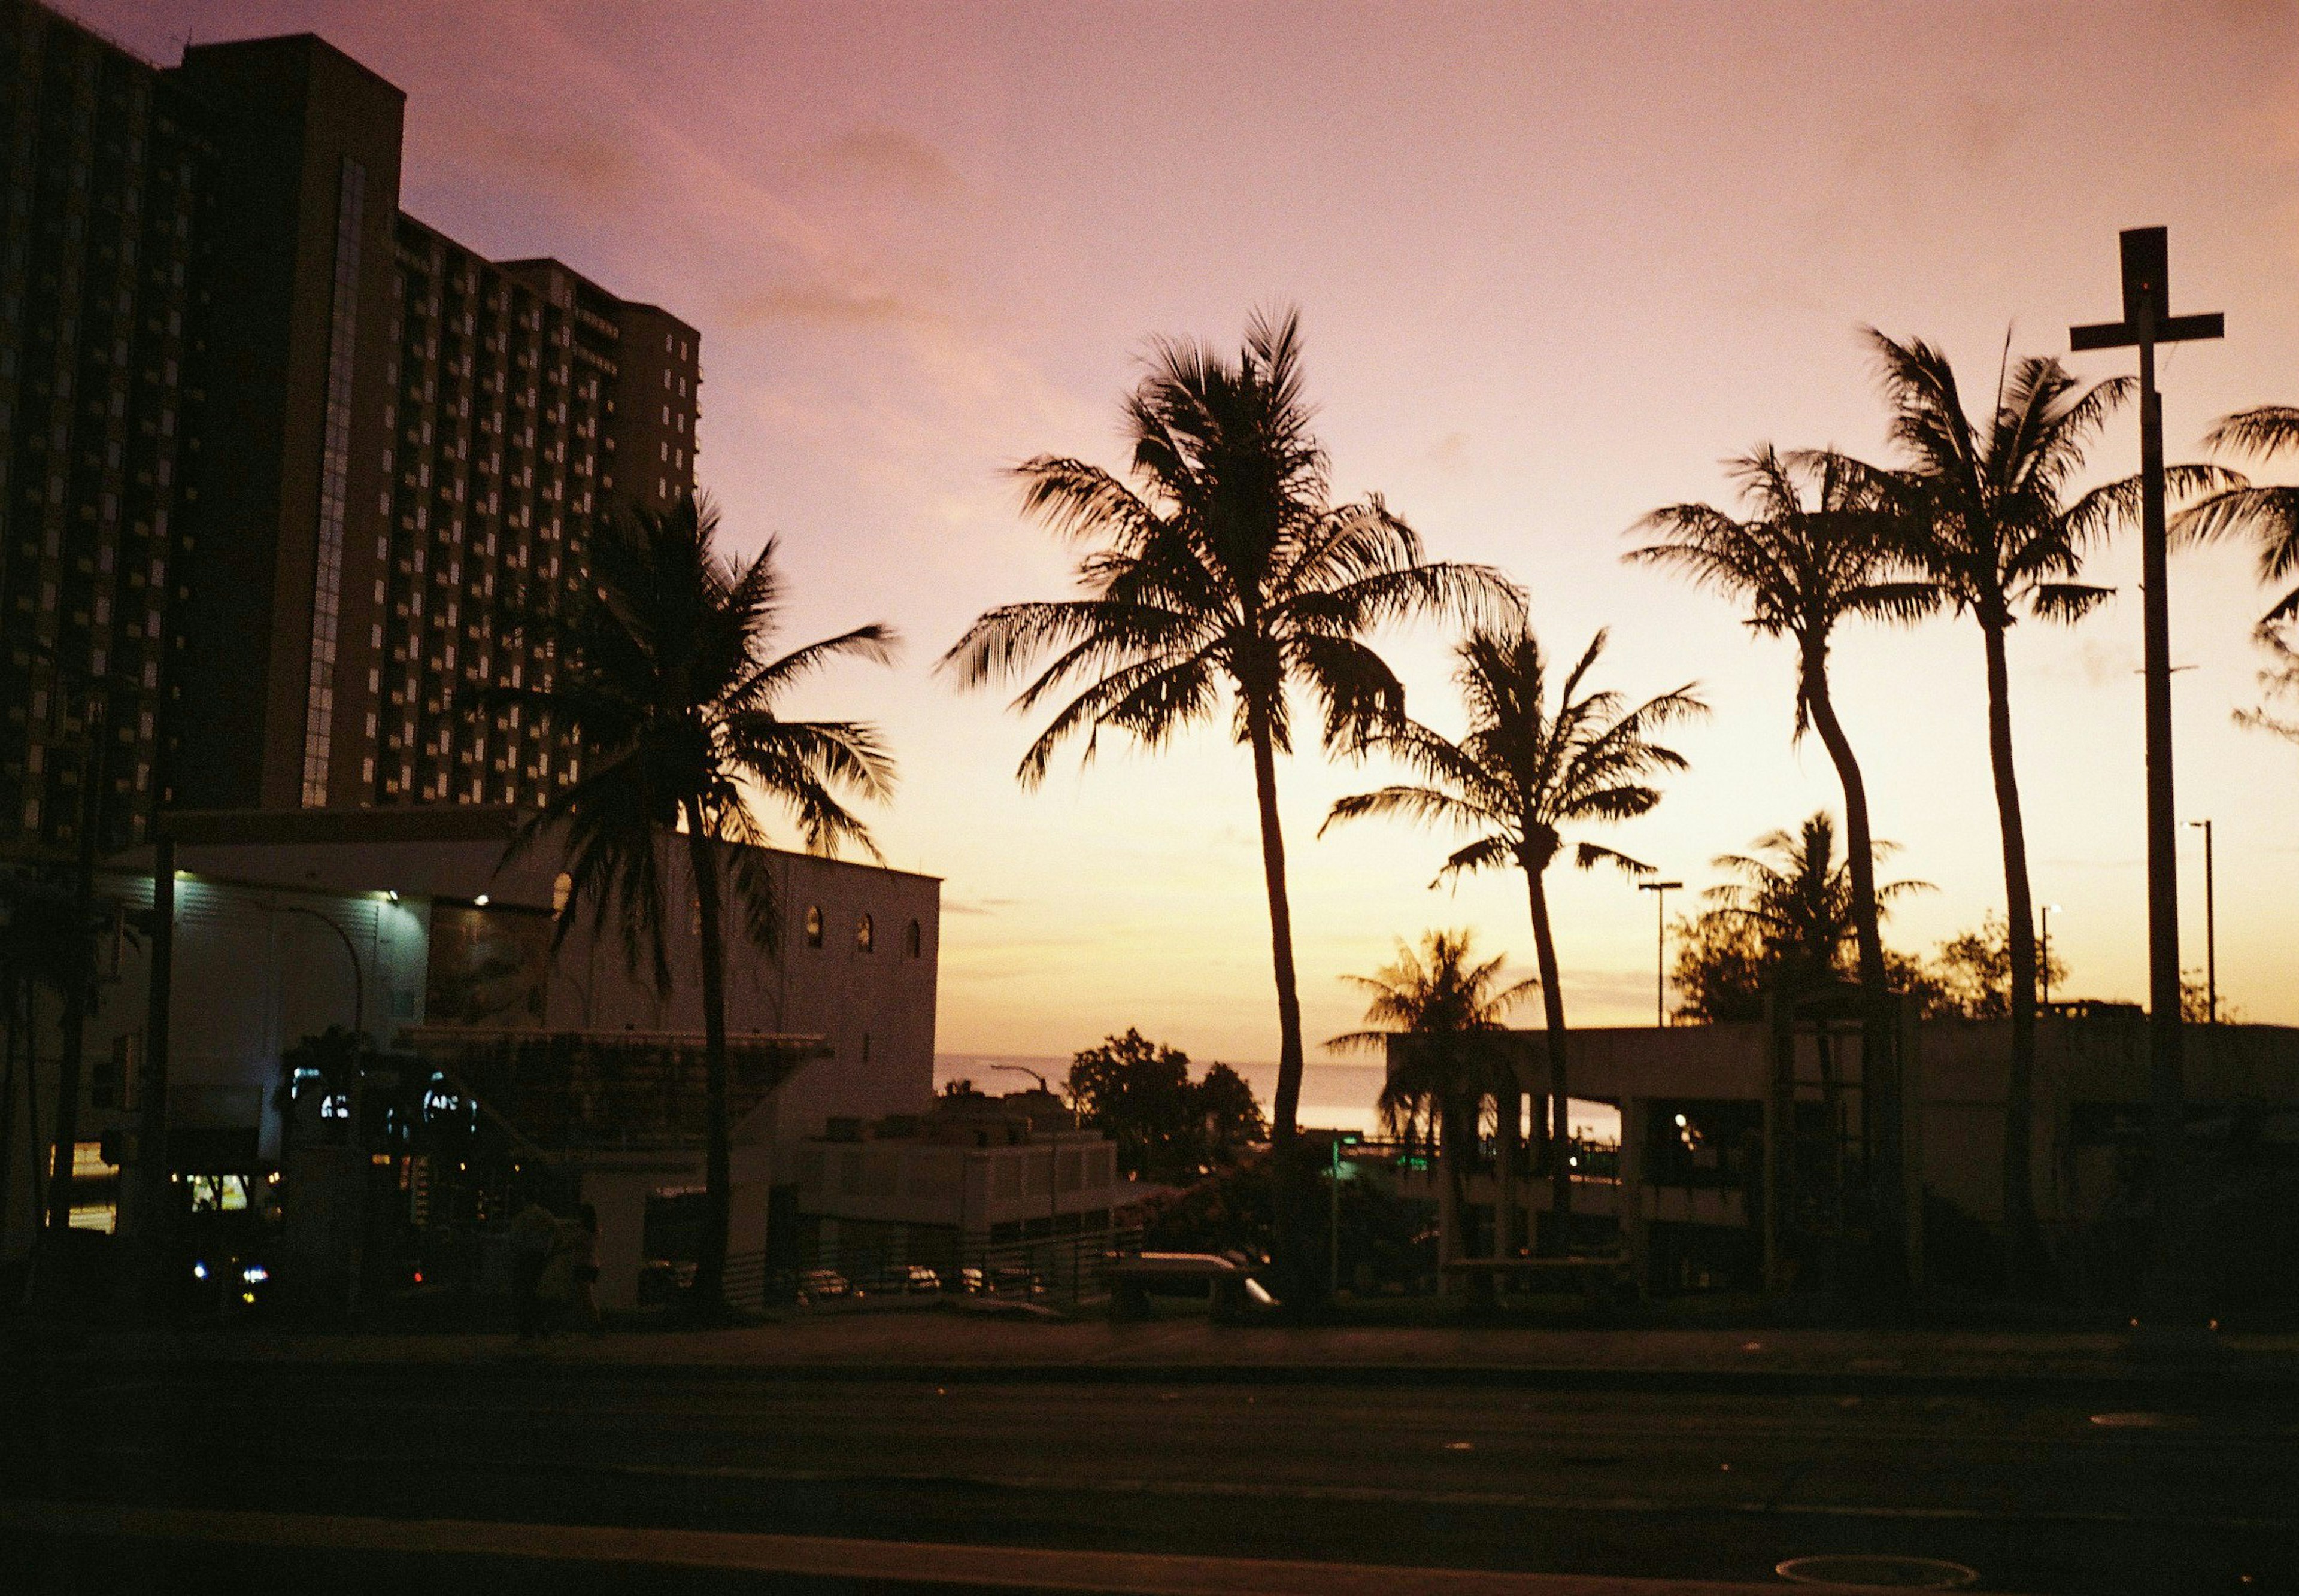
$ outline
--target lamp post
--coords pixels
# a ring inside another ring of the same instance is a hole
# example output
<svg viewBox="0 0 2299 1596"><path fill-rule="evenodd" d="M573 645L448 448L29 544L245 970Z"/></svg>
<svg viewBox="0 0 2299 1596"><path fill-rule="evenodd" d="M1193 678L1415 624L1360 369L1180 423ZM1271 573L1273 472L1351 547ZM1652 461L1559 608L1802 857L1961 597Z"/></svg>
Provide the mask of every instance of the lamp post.
<svg viewBox="0 0 2299 1596"><path fill-rule="evenodd" d="M2048 1010L2050 1002L2051 977L2049 930L2050 917L2053 913L2061 911L2061 905L2047 903L2041 906L2040 917L2041 927L2038 973L2042 989L2040 1005L2042 1009Z"/></svg>
<svg viewBox="0 0 2299 1596"><path fill-rule="evenodd" d="M2219 1022L2216 980L2215 930L2215 890L2213 849L2213 822L2211 818L2187 822L2189 827L2201 829L2204 835L2206 910L2206 953L2207 1023L2215 1027Z"/></svg>
<svg viewBox="0 0 2299 1596"><path fill-rule="evenodd" d="M362 962L350 935L336 919L318 910L301 905L272 904L265 906L274 912L304 916L325 925L342 943L350 962L353 986L353 1032L355 1047L364 1048L364 977Z"/></svg>
<svg viewBox="0 0 2299 1596"><path fill-rule="evenodd" d="M1665 994L1666 989L1664 902L1668 891L1682 889L1681 881L1639 882L1639 890L1655 894L1656 916L1656 1027L1665 1027Z"/></svg>
<svg viewBox="0 0 2299 1596"><path fill-rule="evenodd" d="M2166 229L2125 229L2120 237L2123 320L2070 328L2072 351L2137 346L2140 395L2145 776L2150 970L2149 1073L2156 1210L2152 1295L2159 1321L2195 1317L2182 1279L2180 1169L2185 1135L2168 596L2168 561L2161 399L2155 386L2155 345L2222 337L2225 320L2220 312L2173 317L2170 311Z"/></svg>
<svg viewBox="0 0 2299 1596"><path fill-rule="evenodd" d="M1057 1255L1055 1249L1058 1227L1058 1127L1050 1127L1049 1150L1049 1215L1048 1259L1050 1269ZM1022 1073L1033 1076L1042 1092L1050 1098L1056 1096L1048 1076L1036 1069L1017 1064L1000 1063L990 1066L992 1069Z"/></svg>

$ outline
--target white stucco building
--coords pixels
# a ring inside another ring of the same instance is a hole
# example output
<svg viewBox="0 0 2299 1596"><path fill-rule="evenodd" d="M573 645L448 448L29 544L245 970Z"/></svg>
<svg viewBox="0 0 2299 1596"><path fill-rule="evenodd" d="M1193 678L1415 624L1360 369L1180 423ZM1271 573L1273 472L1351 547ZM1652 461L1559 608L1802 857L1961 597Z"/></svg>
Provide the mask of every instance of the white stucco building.
<svg viewBox="0 0 2299 1596"><path fill-rule="evenodd" d="M583 919L554 950L554 914L568 887L550 839L506 863L506 847L524 813L504 808L441 807L394 810L187 813L171 817L178 865L169 1081L171 1164L245 1187L279 1166L284 1118L273 1101L283 1055L302 1038L354 1023L376 1049L447 1060L487 1051L608 1057L619 1044L656 1060L699 1052L702 1029L695 917L684 837L662 837L661 867L675 910L664 929L672 993L660 996L649 968L628 960L619 911ZM728 847L726 855L771 885L776 951L762 951L729 905L726 1023L738 1052L759 1056L771 1046L800 1062L773 1091L738 1096L736 1254L762 1249L769 1187L791 1178L776 1150L822 1134L828 1121L921 1112L932 1103L940 889L935 877L796 853ZM549 1150L581 1165L581 1196L602 1208L602 1297L627 1294L647 1196L701 1182L701 1146L677 1116L651 1116L645 1135L612 1124L616 1101L601 1097L552 1118L577 1145ZM135 1120L134 1085L145 1028L149 944L125 929L106 947L102 999L87 1029L79 1134L87 1173L78 1224L104 1229L112 1198L95 1147ZM98 888L130 912L150 905L149 854L110 860ZM29 1173L17 1159L4 1201L6 1253L21 1257L34 1235ZM52 1118L58 1035L49 1004L32 1078L43 1121Z"/></svg>

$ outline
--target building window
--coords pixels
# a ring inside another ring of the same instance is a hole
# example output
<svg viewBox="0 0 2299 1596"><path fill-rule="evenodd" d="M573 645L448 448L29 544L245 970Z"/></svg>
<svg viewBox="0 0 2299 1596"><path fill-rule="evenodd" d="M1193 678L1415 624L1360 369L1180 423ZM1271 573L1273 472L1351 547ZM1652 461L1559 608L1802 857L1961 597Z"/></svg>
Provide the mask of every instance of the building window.
<svg viewBox="0 0 2299 1596"><path fill-rule="evenodd" d="M336 653L340 578L349 461L349 446L363 203L364 168L348 156L341 162L325 406L301 798L305 807L324 806L328 799L332 731L332 682Z"/></svg>
<svg viewBox="0 0 2299 1596"><path fill-rule="evenodd" d="M909 922L905 935L905 952L908 958L917 960L922 955L922 928L919 920L913 919Z"/></svg>
<svg viewBox="0 0 2299 1596"><path fill-rule="evenodd" d="M875 930L872 918L865 913L857 919L855 934L855 945L858 952L867 954L874 951Z"/></svg>
<svg viewBox="0 0 2299 1596"><path fill-rule="evenodd" d="M554 914L563 913L571 896L573 882L570 873L561 871L555 876L552 887L552 910Z"/></svg>
<svg viewBox="0 0 2299 1596"><path fill-rule="evenodd" d="M824 945L825 925L823 912L819 905L809 905L804 915L804 935L806 944L809 948L819 949Z"/></svg>

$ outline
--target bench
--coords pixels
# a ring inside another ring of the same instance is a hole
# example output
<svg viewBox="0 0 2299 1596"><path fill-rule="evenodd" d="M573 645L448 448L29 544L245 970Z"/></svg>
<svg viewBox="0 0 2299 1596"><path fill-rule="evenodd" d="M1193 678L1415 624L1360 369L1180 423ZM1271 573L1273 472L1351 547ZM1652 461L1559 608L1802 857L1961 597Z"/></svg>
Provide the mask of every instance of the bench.
<svg viewBox="0 0 2299 1596"><path fill-rule="evenodd" d="M1273 1308L1274 1300L1256 1278L1258 1266L1240 1263L1221 1255L1207 1253L1144 1252L1109 1259L1100 1273L1109 1291L1109 1315L1114 1323L1152 1317L1150 1297L1159 1286L1185 1288L1191 1296L1201 1284L1210 1299L1210 1317L1216 1323L1233 1321L1244 1315L1249 1303Z"/></svg>

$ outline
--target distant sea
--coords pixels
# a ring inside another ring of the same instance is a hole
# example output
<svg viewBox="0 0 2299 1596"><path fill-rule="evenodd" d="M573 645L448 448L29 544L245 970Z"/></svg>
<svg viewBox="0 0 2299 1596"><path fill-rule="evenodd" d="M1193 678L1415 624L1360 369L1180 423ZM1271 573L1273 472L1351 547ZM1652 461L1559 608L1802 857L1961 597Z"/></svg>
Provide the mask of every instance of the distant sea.
<svg viewBox="0 0 2299 1596"><path fill-rule="evenodd" d="M1377 1124L1376 1103L1385 1071L1382 1063L1341 1064L1312 1061L1306 1064L1299 1121L1303 1127L1374 1132ZM985 1092L999 1093L1028 1088L1032 1084L1026 1076L994 1066L1011 1066L1037 1071L1058 1087L1066 1080L1072 1060L1063 1057L945 1053L935 1057L936 1088L954 1079L966 1078ZM1230 1063L1250 1084L1266 1115L1274 1101L1278 1067L1275 1063ZM1203 1068L1193 1062L1193 1076Z"/></svg>

